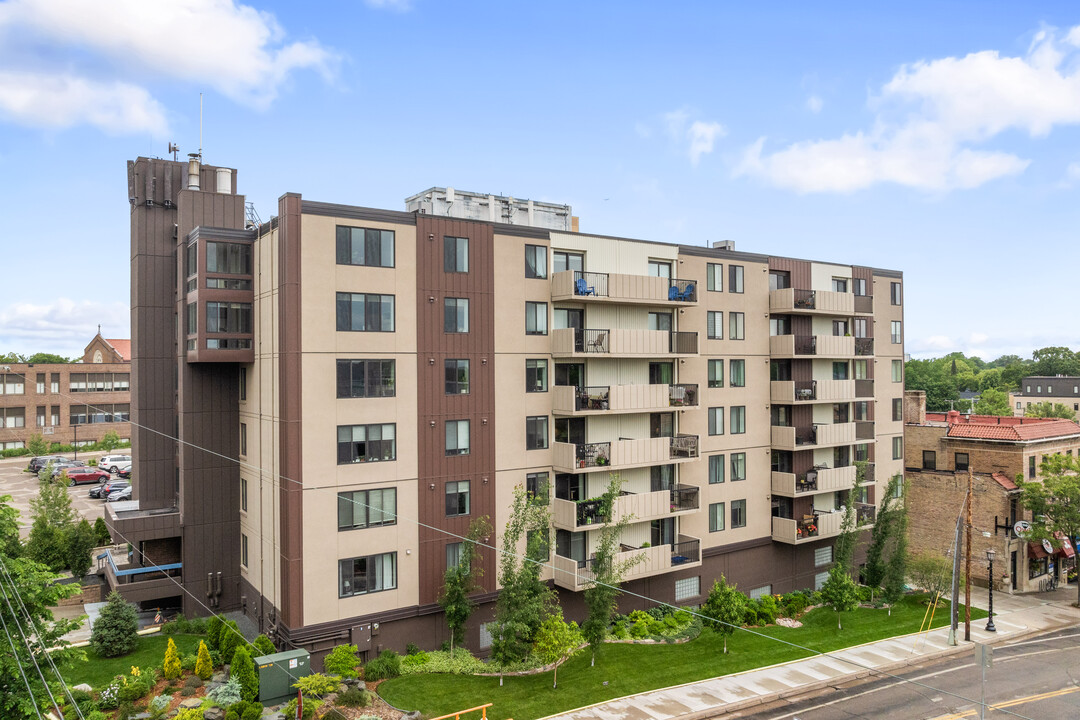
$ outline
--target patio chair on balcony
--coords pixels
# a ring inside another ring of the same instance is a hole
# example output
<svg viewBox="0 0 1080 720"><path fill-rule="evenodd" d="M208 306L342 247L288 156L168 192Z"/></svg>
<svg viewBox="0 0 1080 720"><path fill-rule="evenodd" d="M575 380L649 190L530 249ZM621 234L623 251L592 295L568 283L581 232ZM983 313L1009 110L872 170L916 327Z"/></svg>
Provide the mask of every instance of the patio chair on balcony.
<svg viewBox="0 0 1080 720"><path fill-rule="evenodd" d="M677 286L672 285L669 289L669 301L688 301L692 300L695 287L693 283L688 284L684 290L680 291Z"/></svg>
<svg viewBox="0 0 1080 720"><path fill-rule="evenodd" d="M580 296L589 295L596 296L596 291L594 286L589 286L584 278L579 278L575 280L575 294Z"/></svg>
<svg viewBox="0 0 1080 720"><path fill-rule="evenodd" d="M606 351L607 332L601 332L596 334L595 338L587 344L590 352L602 353Z"/></svg>

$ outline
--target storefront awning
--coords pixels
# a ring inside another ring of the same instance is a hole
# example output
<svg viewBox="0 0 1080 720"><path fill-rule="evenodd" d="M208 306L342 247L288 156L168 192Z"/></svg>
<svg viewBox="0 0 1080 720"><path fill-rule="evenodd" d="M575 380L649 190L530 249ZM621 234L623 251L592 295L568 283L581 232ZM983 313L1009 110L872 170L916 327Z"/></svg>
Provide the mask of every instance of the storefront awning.
<svg viewBox="0 0 1080 720"><path fill-rule="evenodd" d="M1062 532L1055 532L1055 538L1061 543L1061 547L1057 552L1058 555L1068 558L1073 558L1076 554L1071 542Z"/></svg>
<svg viewBox="0 0 1080 720"><path fill-rule="evenodd" d="M1032 542L1028 542L1028 558L1038 560L1048 557L1048 553L1044 549L1040 543Z"/></svg>

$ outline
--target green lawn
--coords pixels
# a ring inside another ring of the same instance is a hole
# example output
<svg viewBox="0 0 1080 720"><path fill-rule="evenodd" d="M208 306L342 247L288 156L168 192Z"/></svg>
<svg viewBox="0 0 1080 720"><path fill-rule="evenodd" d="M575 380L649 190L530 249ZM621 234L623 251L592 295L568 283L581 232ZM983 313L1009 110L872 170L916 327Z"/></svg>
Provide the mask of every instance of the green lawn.
<svg viewBox="0 0 1080 720"><path fill-rule="evenodd" d="M142 668L159 665L163 663L169 636L173 638L181 656L197 652L199 643L205 636L179 634L170 636L159 634L140 636L136 649L130 654L115 658L102 658L89 647L85 648L88 661L69 664L59 668L69 686L86 682L97 691L117 675L128 675L133 665Z"/></svg>
<svg viewBox="0 0 1080 720"><path fill-rule="evenodd" d="M837 629L837 614L821 608L803 616L803 627L795 629L779 627L757 628L764 637L738 631L729 639L727 656L723 654L723 637L707 630L697 639L681 645L607 644L591 668L588 649L559 668L557 689L552 689L552 673L520 677L507 677L500 689L498 678L452 675L410 675L386 681L379 686L379 692L391 705L407 710L419 710L427 716L441 715L491 702L488 718L529 720L618 697L808 657L812 654L767 638L771 636L824 652L918 631L927 607L921 597L907 597L893 609L891 618L885 609L863 609L843 615L843 631ZM935 615L933 627L948 625L948 603L941 603ZM972 619L986 617L986 612L972 608Z"/></svg>

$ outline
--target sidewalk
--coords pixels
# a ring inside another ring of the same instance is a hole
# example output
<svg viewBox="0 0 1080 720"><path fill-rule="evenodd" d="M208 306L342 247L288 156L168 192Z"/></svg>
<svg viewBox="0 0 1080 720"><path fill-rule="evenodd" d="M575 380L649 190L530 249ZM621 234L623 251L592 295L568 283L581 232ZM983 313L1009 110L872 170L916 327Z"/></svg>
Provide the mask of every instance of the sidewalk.
<svg viewBox="0 0 1080 720"><path fill-rule="evenodd" d="M972 653L971 644L963 641L963 619L961 615L956 648L948 645L949 627L935 629L924 635L910 635L870 643L816 657L615 699L548 717L565 720L693 720L764 703L869 675L873 670L895 672L910 664L961 653ZM1080 624L1080 610L1069 605L1077 599L1075 586L1048 593L1020 596L995 593L995 634L984 631L986 620L971 622L971 640L983 643L999 643ZM986 608L986 590L973 588L972 606Z"/></svg>

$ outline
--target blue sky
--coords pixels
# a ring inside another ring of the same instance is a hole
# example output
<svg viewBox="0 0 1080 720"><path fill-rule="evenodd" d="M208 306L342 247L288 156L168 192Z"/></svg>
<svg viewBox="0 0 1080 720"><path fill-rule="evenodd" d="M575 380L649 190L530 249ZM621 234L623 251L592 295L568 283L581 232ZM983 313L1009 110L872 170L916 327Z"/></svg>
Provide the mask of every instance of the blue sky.
<svg viewBox="0 0 1080 720"><path fill-rule="evenodd" d="M199 143L199 92L205 93L204 155L207 162L239 168L238 184L265 220L276 211L278 195L296 191L311 199L398 209L406 196L435 185L570 203L584 231L692 244L732 238L738 249L900 269L906 276L907 351L919 357L959 350L989 358L1055 344L1080 348L1071 310L1080 256L1076 243L1080 213L1080 8L1071 3L860 3L751 5L746 3L449 3L426 0L240 4L235 0L109 0L7 0L0 3L0 206L5 222L3 294L0 298L0 351L78 353L100 325L108 337L127 337L130 251L125 161L140 155L165 156L167 141L193 153Z"/></svg>

